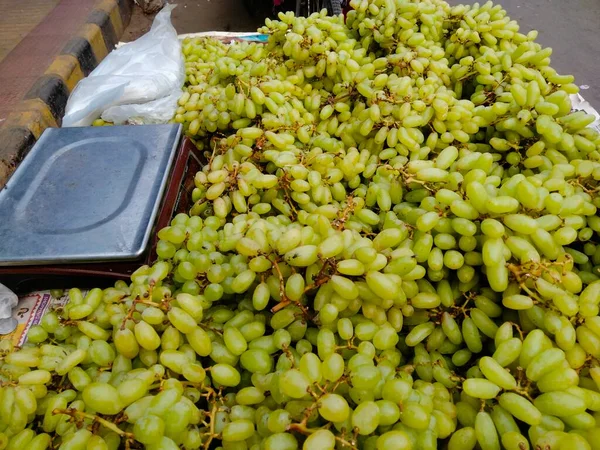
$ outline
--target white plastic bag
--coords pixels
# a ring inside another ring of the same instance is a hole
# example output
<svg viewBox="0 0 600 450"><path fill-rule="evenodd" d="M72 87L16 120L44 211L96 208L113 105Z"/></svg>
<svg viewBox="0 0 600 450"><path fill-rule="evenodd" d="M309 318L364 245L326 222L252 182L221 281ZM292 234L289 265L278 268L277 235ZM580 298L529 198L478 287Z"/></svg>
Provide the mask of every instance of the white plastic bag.
<svg viewBox="0 0 600 450"><path fill-rule="evenodd" d="M12 309L17 305L18 301L18 297L12 291L2 284L0 282L0 319L6 319L12 317Z"/></svg>
<svg viewBox="0 0 600 450"><path fill-rule="evenodd" d="M120 124L128 121L146 123L156 123L169 121L174 115L185 77L183 55L176 31L170 21L171 12L175 5L167 5L155 18L150 31L135 41L122 46L109 54L88 77L79 82L67 102L65 115L63 119L63 127L87 126L100 116L105 120Z"/></svg>
<svg viewBox="0 0 600 450"><path fill-rule="evenodd" d="M4 335L12 332L17 327L17 321L12 316L12 310L18 303L18 297L9 289L0 283L0 335Z"/></svg>

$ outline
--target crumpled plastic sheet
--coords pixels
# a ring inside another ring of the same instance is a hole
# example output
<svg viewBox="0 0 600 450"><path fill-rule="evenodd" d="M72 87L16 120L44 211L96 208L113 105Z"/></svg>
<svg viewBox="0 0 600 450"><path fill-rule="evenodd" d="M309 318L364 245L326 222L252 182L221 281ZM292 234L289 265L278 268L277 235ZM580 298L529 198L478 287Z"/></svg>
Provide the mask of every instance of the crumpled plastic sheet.
<svg viewBox="0 0 600 450"><path fill-rule="evenodd" d="M578 93L570 96L573 110L582 110L589 114L593 115L596 119L593 123L588 126L600 132L600 113L593 108L591 104L587 101Z"/></svg>
<svg viewBox="0 0 600 450"><path fill-rule="evenodd" d="M7 334L13 331L17 325L16 319L12 318L12 309L18 304L18 297L9 289L0 283L0 335Z"/></svg>
<svg viewBox="0 0 600 450"><path fill-rule="evenodd" d="M90 75L79 82L68 100L62 127L90 126L99 116L116 124L122 124L134 119L140 120L144 123L157 123L166 122L174 116L177 106L177 99L181 95L185 76L185 70L181 45L170 19L171 12L175 5L168 5L155 17L151 30L135 41L121 46L109 54Z"/></svg>

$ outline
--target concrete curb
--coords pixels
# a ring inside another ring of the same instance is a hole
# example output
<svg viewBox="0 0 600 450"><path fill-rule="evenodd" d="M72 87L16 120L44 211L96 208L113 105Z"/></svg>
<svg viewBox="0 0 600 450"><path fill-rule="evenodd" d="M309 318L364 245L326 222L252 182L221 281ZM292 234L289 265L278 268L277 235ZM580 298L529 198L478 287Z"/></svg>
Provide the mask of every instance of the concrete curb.
<svg viewBox="0 0 600 450"><path fill-rule="evenodd" d="M69 95L79 80L88 75L116 45L130 21L133 7L133 0L100 0L89 15L86 22L67 43L60 53L53 61L7 118L0 128L0 190L4 187L10 176L46 128L60 126Z"/></svg>

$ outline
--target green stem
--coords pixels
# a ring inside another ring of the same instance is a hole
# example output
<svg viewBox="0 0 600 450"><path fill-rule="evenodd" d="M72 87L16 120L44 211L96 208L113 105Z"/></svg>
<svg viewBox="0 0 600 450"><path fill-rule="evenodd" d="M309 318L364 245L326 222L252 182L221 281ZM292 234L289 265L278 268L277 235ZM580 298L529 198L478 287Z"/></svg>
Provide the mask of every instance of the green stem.
<svg viewBox="0 0 600 450"><path fill-rule="evenodd" d="M115 424L96 415L88 413L74 409L60 409L56 408L51 412L55 415L60 414L64 414L80 420L89 419L95 422L116 433L122 437L128 439L134 439L133 434L125 431L121 429Z"/></svg>

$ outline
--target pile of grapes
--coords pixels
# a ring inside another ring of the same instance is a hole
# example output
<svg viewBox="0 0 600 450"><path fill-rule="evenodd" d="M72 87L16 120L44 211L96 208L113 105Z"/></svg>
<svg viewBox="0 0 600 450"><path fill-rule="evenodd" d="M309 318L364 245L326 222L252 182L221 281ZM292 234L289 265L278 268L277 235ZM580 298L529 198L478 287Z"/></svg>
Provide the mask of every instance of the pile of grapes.
<svg viewBox="0 0 600 450"><path fill-rule="evenodd" d="M578 92L571 76L559 75L549 66L551 50L535 43L536 32L524 35L499 5L450 6L441 0L352 0L347 20L316 13L306 19L283 13L260 30L270 36L267 44L235 42L230 45L204 38L184 41L187 84L175 118L204 153L206 165L196 174L192 209L158 232L158 261L133 273L130 285L119 281L113 289L71 290L66 308L48 313L20 349L0 343L0 449L114 450L118 448L258 450L436 450L577 450L600 449L600 216L600 138L586 112L571 112L570 94Z"/></svg>

